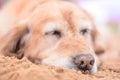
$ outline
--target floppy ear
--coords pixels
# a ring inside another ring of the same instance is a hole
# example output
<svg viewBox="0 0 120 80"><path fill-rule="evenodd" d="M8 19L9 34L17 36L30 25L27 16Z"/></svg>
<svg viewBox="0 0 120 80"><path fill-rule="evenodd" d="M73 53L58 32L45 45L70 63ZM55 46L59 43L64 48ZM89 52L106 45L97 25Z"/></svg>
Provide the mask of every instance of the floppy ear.
<svg viewBox="0 0 120 80"><path fill-rule="evenodd" d="M24 54L24 49L26 45L27 38L28 36L27 35L29 34L29 30L27 26L24 24L18 24L14 26L13 27L12 31L11 29L9 33L8 31L8 34L7 34L1 38L0 43L0 53L1 53L6 56L14 56L18 58L22 58Z"/></svg>
<svg viewBox="0 0 120 80"><path fill-rule="evenodd" d="M92 36L93 45L95 53L97 54L101 54L105 52L106 50L106 46L104 42L104 38L100 33L96 27L94 25L94 27L91 34Z"/></svg>

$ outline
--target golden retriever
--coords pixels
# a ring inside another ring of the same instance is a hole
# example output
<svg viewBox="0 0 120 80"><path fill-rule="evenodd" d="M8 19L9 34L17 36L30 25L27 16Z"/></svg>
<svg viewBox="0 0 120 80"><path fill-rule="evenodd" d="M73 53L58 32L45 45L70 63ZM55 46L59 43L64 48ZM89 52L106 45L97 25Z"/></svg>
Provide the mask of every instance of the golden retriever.
<svg viewBox="0 0 120 80"><path fill-rule="evenodd" d="M51 65L77 69L83 72L84 73L86 72L93 73L97 71L97 66L99 61L98 61L96 56L95 51L99 53L104 51L104 49L97 44L96 39L99 33L98 33L94 23L88 13L81 9L76 7L76 6L69 2L60 0L13 0L3 7L0 13L0 53L6 56L15 56L18 58L27 57L28 59L34 63L41 64Z"/></svg>

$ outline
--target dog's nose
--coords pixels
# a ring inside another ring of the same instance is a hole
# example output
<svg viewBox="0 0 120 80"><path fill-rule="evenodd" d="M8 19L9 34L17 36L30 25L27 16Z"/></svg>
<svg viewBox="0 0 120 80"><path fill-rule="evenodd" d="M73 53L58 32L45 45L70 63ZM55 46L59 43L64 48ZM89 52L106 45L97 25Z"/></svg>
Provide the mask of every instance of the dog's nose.
<svg viewBox="0 0 120 80"><path fill-rule="evenodd" d="M80 69L83 73L89 73L93 66L95 61L93 56L90 54L81 54L79 55L74 58L74 62L77 66L79 70Z"/></svg>

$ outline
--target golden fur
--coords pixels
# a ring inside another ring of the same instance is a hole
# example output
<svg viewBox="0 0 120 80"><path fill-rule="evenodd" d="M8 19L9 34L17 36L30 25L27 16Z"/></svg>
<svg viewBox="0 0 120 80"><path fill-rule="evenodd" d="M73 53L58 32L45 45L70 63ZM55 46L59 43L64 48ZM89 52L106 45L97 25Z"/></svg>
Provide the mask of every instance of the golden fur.
<svg viewBox="0 0 120 80"><path fill-rule="evenodd" d="M6 5L3 9L0 14L0 50L3 55L10 56L15 56L19 58L26 57L33 62L37 63L53 65L58 66L63 66L71 68L74 67L74 66L71 61L72 58L82 53L85 54L91 54L96 58L95 68L97 64L98 64L96 55L95 55L94 51L96 43L96 36L98 36L97 30L93 21L89 14L83 10L77 7L71 3L59 0L12 0L11 2ZM86 29L90 31L86 31L84 35L82 30L87 30ZM92 70L93 73L97 70Z"/></svg>

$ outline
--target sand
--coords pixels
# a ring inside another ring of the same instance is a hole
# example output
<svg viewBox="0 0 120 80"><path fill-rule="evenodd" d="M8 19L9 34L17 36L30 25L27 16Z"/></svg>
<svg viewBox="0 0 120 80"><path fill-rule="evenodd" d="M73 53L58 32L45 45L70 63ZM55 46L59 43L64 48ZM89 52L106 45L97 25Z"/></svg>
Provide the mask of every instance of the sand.
<svg viewBox="0 0 120 80"><path fill-rule="evenodd" d="M120 58L118 57L119 58L102 59L102 63L100 67L99 71L94 74L90 75L91 74L83 74L79 71L73 69L69 69L58 67L43 65L37 65L32 63L25 58L24 58L21 60L19 60L13 57L8 57L0 56L0 80L120 80Z"/></svg>

